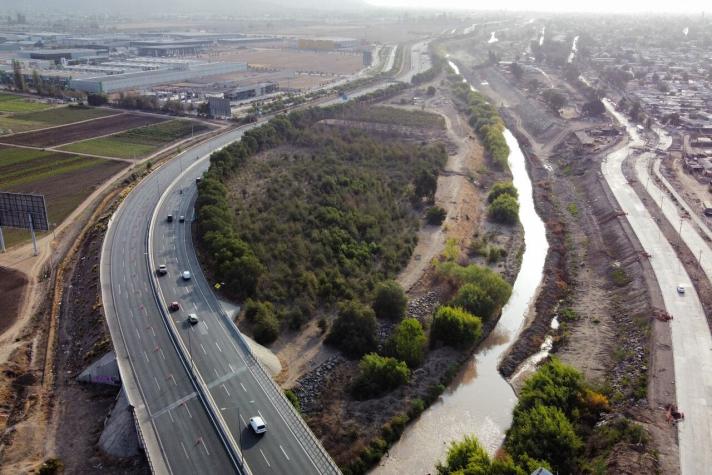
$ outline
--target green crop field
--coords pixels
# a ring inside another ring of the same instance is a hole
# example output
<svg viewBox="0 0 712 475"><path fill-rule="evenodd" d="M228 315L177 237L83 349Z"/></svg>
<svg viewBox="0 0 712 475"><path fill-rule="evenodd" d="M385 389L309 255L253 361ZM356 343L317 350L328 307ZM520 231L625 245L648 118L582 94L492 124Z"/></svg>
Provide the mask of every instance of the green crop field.
<svg viewBox="0 0 712 475"><path fill-rule="evenodd" d="M53 152L9 147L0 149L0 190L5 191L45 194L50 223L58 224L63 220L100 184L123 168L126 164L114 161L76 156ZM27 231L3 229L8 246L20 243L30 237Z"/></svg>
<svg viewBox="0 0 712 475"><path fill-rule="evenodd" d="M208 127L203 124L186 120L172 120L166 122L132 129L109 136L77 142L61 148L65 150L82 153L122 158L141 158L164 147L173 142L205 131Z"/></svg>
<svg viewBox="0 0 712 475"><path fill-rule="evenodd" d="M69 106L67 107L58 107L44 110L14 114L12 115L0 116L0 135L4 135L12 133L24 132L37 129L73 123L85 120L103 117L119 113L110 110L75 106Z"/></svg>
<svg viewBox="0 0 712 475"><path fill-rule="evenodd" d="M51 108L54 106L44 103L33 101L26 97L4 93L0 93L0 112L18 113L25 112L31 112Z"/></svg>

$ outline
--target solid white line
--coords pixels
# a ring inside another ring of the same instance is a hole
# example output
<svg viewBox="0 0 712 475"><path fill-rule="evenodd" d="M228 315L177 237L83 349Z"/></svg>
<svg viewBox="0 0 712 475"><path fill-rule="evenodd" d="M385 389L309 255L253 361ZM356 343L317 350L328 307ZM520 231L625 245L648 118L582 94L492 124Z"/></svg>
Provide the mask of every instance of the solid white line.
<svg viewBox="0 0 712 475"><path fill-rule="evenodd" d="M288 461L290 460L289 456L287 454L284 449L280 444L279 446L282 452Z"/></svg>
<svg viewBox="0 0 712 475"><path fill-rule="evenodd" d="M263 449L260 449L260 453L261 453L264 459L267 464L268 467L272 467L271 466L267 458L262 450Z"/></svg>

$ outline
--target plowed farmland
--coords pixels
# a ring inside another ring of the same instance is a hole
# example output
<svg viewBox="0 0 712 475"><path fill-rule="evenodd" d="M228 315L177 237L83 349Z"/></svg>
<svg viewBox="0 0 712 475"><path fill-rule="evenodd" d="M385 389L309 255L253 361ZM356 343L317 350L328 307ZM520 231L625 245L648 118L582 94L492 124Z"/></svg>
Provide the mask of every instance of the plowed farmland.
<svg viewBox="0 0 712 475"><path fill-rule="evenodd" d="M18 134L2 138L0 137L1 142L12 144L40 147L49 147L64 144L95 137L111 134L129 129L153 124L165 121L166 119L154 116L129 113L125 113L108 117L47 129Z"/></svg>
<svg viewBox="0 0 712 475"><path fill-rule="evenodd" d="M60 223L100 184L126 166L125 163L103 159L82 157L48 151L14 148L0 148L0 191L36 193L45 195L50 223ZM27 233L19 230L4 229L7 245L13 245L27 238Z"/></svg>

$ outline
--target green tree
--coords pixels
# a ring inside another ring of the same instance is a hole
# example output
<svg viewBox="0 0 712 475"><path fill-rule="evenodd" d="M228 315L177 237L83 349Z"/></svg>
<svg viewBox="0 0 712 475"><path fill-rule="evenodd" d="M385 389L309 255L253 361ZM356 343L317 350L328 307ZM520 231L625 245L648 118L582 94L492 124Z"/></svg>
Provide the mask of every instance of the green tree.
<svg viewBox="0 0 712 475"><path fill-rule="evenodd" d="M363 356L359 364L359 374L356 379L352 388L353 393L356 397L363 398L373 397L394 389L403 384L408 382L410 375L410 371L404 362L391 357L384 357L374 353L370 353Z"/></svg>
<svg viewBox="0 0 712 475"><path fill-rule="evenodd" d="M33 70L32 79L33 87L34 87L37 94L42 95L45 93L45 87L44 82L36 69Z"/></svg>
<svg viewBox="0 0 712 475"><path fill-rule="evenodd" d="M492 203L495 199L504 194L509 195L518 200L518 191L511 181L501 181L494 184L489 193L487 197L488 203Z"/></svg>
<svg viewBox="0 0 712 475"><path fill-rule="evenodd" d="M20 91L26 91L27 87L25 81L24 75L22 69L22 63L16 59L12 59L12 64L15 88Z"/></svg>
<svg viewBox="0 0 712 475"><path fill-rule="evenodd" d="M488 214L493 221L505 224L514 224L518 221L519 205L517 199L507 194L503 194L493 200L488 207Z"/></svg>
<svg viewBox="0 0 712 475"><path fill-rule="evenodd" d="M376 320L373 310L355 301L349 301L342 304L337 318L334 322L326 339L326 343L337 347L350 357L359 357L365 353L375 350L376 346Z"/></svg>
<svg viewBox="0 0 712 475"><path fill-rule="evenodd" d="M447 213L442 207L435 206L428 209L426 213L426 222L431 225L440 225L446 219Z"/></svg>
<svg viewBox="0 0 712 475"><path fill-rule="evenodd" d="M505 446L515 461L527 458L546 460L550 462L552 468L560 473L576 473L576 460L583 446L581 439L575 432L572 424L559 408L541 405L536 405L528 410L516 412L511 427L507 432Z"/></svg>
<svg viewBox="0 0 712 475"><path fill-rule="evenodd" d="M542 96L547 105L555 112L557 112L566 105L566 96L559 91L555 89L548 89L542 92Z"/></svg>
<svg viewBox="0 0 712 475"><path fill-rule="evenodd" d="M446 344L452 346L463 346L473 344L481 335L481 320L463 309L449 306L441 306L436 310L433 320L430 337L434 341L441 341Z"/></svg>
<svg viewBox="0 0 712 475"><path fill-rule="evenodd" d="M254 323L253 330L255 339L258 343L265 344L272 343L279 336L279 322L276 316L272 305L268 302L259 302L248 300L245 306L245 315L247 319Z"/></svg>
<svg viewBox="0 0 712 475"><path fill-rule="evenodd" d="M425 198L429 201L432 201L437 187L437 177L434 172L425 169L420 171L415 180L415 196L419 199Z"/></svg>
<svg viewBox="0 0 712 475"><path fill-rule="evenodd" d="M420 365L424 358L427 339L423 330L422 326L418 320L414 318L406 318L399 323L389 340L389 344L390 352L397 358L404 361L411 369Z"/></svg>
<svg viewBox="0 0 712 475"><path fill-rule="evenodd" d="M563 411L566 416L575 420L579 418L581 409L587 390L582 374L574 368L561 362L558 358L553 357L547 364L541 366L537 372L527 379L519 394L519 399L516 411L525 411L539 405L543 405L556 407Z"/></svg>
<svg viewBox="0 0 712 475"><path fill-rule="evenodd" d="M372 306L373 310L378 318L385 318L398 321L404 317L407 305L407 298L403 290L398 283L392 280L388 280L380 283L376 288L375 293L375 297Z"/></svg>

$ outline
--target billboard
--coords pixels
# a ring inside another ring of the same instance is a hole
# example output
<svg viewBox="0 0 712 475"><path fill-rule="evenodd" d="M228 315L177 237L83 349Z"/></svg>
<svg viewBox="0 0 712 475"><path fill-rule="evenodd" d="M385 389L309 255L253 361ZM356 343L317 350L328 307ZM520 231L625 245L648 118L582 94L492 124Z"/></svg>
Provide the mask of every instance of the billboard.
<svg viewBox="0 0 712 475"><path fill-rule="evenodd" d="M47 216L45 200L43 195L5 192L0 192L0 227L9 227L26 229L30 229L30 221L31 219L33 231L49 231L49 225Z"/></svg>

